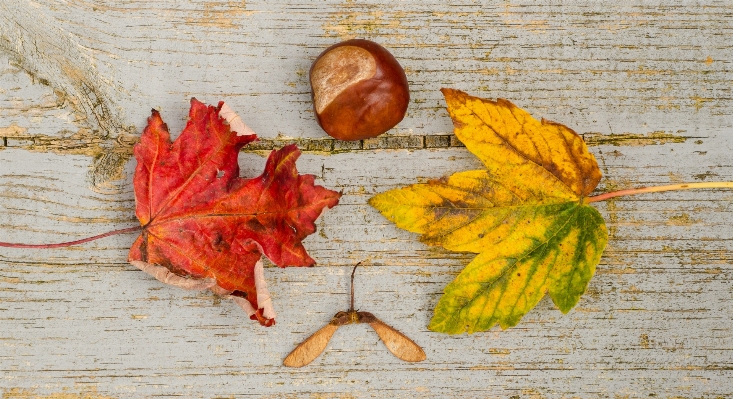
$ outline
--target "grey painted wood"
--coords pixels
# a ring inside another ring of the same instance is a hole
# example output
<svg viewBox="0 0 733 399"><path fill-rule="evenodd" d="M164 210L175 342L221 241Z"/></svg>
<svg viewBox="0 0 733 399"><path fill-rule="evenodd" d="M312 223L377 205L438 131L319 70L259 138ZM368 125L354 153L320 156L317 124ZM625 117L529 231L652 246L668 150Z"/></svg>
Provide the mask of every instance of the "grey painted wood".
<svg viewBox="0 0 733 399"><path fill-rule="evenodd" d="M609 225L611 240L587 293L574 310L564 316L545 298L516 328L449 337L425 329L442 289L473 256L423 246L414 235L395 228L365 203L376 192L481 166L464 148L442 145L424 149L451 129L438 88L457 87L481 96L509 98L535 115L566 124L585 136L606 175L597 191L689 181L733 180L732 61L733 9L727 2L603 4L588 2L419 2L190 2L186 1L32 2L1 0L0 13L0 240L41 243L69 240L135 224L130 149L152 107L158 108L173 132L184 126L189 96L212 102L224 99L264 138L297 139L307 151L297 165L302 172L316 174L319 183L344 192L341 204L318 219L319 232L305 242L319 266L305 269L267 267L266 273L280 318L269 330L253 324L233 303L164 286L125 262L134 235L111 237L77 247L54 250L0 250L0 389L7 397L31 397L62 392L117 397L513 397L554 398L733 397L733 268L732 191L719 190L650 194L596 204ZM306 72L312 59L327 45L352 36L374 39L389 47L406 67L414 97L407 118L380 143L361 143L359 149L325 150L316 142L324 137L312 118ZM291 371L279 364L295 345L348 306L348 277L352 264L365 260L357 276L357 305L403 331L426 349L427 362L408 365L391 356L366 325L339 329L325 353L308 368ZM241 153L242 176L258 175L264 163L263 150Z"/></svg>

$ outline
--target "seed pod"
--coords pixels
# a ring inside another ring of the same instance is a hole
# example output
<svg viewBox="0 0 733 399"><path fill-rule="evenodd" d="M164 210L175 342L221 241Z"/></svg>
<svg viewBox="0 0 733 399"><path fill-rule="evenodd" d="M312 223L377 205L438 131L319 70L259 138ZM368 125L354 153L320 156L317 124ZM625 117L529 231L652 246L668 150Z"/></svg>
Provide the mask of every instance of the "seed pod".
<svg viewBox="0 0 733 399"><path fill-rule="evenodd" d="M358 311L354 310L354 275L358 262L351 274L351 305L349 311L339 311L327 325L317 331L300 344L284 359L283 364L289 367L302 367L310 363L318 357L325 349L332 336L339 327L344 325L366 323L371 326L391 353L402 360L409 362L419 362L425 360L426 356L422 348L409 338L397 330L383 322L369 312Z"/></svg>

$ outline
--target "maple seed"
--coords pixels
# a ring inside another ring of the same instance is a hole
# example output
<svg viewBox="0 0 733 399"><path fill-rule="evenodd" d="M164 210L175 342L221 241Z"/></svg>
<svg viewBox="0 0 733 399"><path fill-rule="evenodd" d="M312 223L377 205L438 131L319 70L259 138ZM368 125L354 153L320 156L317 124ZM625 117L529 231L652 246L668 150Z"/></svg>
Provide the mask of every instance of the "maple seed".
<svg viewBox="0 0 733 399"><path fill-rule="evenodd" d="M404 71L395 58L383 47L371 41L360 39L353 39L336 44L325 50L314 62L310 70L310 80L315 114L317 121L324 131L336 139L345 140L357 140L375 137L392 128L404 118L409 102L409 91L407 79Z"/></svg>
<svg viewBox="0 0 733 399"><path fill-rule="evenodd" d="M284 359L283 364L289 367L302 367L312 362L321 354L337 329L341 326L349 324L367 323L372 327L390 352L400 359L409 362L419 362L425 360L426 356L422 348L405 335L380 320L371 313L354 310L354 276L356 269L360 263L357 263L352 271L351 278L351 299L349 311L339 312L332 318L331 322L306 339L300 344Z"/></svg>

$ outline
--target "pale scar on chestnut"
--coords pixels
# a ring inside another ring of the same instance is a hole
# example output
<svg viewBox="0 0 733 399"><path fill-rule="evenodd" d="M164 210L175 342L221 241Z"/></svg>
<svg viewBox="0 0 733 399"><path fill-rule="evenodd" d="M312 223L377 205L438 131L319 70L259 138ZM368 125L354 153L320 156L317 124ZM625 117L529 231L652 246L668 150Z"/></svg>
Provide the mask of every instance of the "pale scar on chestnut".
<svg viewBox="0 0 733 399"><path fill-rule="evenodd" d="M314 65L311 77L311 85L313 89L315 108L318 113L322 112L340 93L353 84L373 77L376 73L377 68L374 56L364 49L356 46L344 46L335 48L323 55Z"/></svg>

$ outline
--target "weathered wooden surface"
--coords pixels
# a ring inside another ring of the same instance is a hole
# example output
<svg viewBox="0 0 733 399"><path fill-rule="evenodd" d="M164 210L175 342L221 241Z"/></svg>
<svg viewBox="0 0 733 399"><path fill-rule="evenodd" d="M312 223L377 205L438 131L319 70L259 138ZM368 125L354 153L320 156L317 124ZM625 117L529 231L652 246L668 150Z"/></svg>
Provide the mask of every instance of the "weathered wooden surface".
<svg viewBox="0 0 733 399"><path fill-rule="evenodd" d="M629 5L571 2L366 2L182 1L32 2L0 0L0 240L36 243L63 241L134 225L130 150L152 107L158 108L174 132L184 126L189 96L212 102L224 99L265 139L260 149L296 138L308 151L299 162L299 170L319 176L319 184L345 192L340 205L321 216L318 232L305 243L320 265L307 269L265 269L279 315L277 326L265 330L252 322L232 303L164 286L125 262L133 236L118 236L63 250L0 250L0 391L8 398L60 393L118 397L513 397L552 398L733 397L733 220L731 191L678 192L622 198L597 205L610 229L610 243L585 296L574 310L563 316L546 298L515 328L461 336L442 336L425 329L442 289L472 257L421 245L414 235L395 228L365 203L373 193L481 165L463 148L450 145L450 126L438 88L456 87L481 96L508 98L535 115L565 123L585 136L605 175L598 191L688 181L733 180L733 45L733 6L724 1L679 5L661 1ZM349 37L367 37L388 46L407 69L413 96L407 118L385 138L352 146L326 140L312 118L306 69L325 46ZM393 358L365 325L338 330L326 352L308 368L293 370L280 366L283 357L300 341L347 307L348 277L352 264L367 260L357 276L357 305L399 328L424 347L429 360L410 365ZM257 175L265 162L261 152L244 152L239 159L245 176Z"/></svg>

